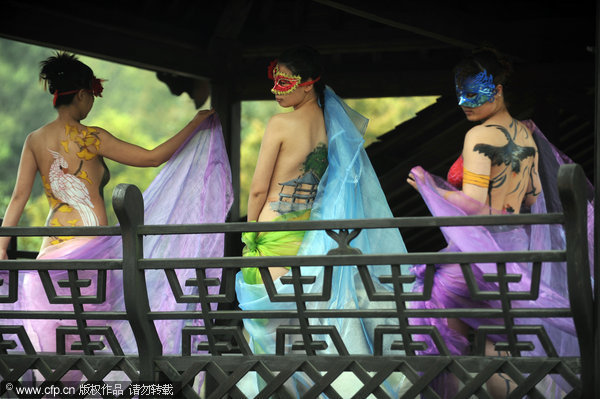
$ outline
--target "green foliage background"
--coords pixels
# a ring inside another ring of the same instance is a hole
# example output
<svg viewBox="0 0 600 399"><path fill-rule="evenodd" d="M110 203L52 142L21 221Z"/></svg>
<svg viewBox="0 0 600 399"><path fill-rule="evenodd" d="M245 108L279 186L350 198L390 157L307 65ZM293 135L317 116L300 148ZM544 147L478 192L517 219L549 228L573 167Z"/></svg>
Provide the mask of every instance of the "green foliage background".
<svg viewBox="0 0 600 399"><path fill-rule="evenodd" d="M154 72L82 56L81 60L92 68L97 77L105 79L103 97L96 99L93 109L83 123L87 125L103 127L120 139L148 148L152 148L180 130L195 114L195 105L187 94L178 97L171 94L167 86L158 80ZM38 79L40 61L54 54L55 50L0 38L0 136L2 140L0 147L0 216L4 213L14 186L21 148L28 133L53 120L57 116L52 104L52 96L44 90ZM242 137L240 183L240 215L246 215L248 192L266 123L272 115L291 110L281 109L275 101L252 101L242 103ZM347 104L371 120L365 138L365 145L372 143L380 135L392 129L397 125L414 116L416 112L434 102L436 97L405 98L349 99ZM159 171L153 168L138 168L126 166L107 160L107 164L111 172L111 179L105 190L105 195L110 225L117 222L112 210L111 195L115 186L120 183L134 183L143 191ZM19 225L44 225L48 210L48 205L38 178L31 197ZM21 238L19 248L37 251L41 242L40 238Z"/></svg>
<svg viewBox="0 0 600 399"><path fill-rule="evenodd" d="M105 79L103 97L97 98L91 112L83 122L87 125L100 126L119 138L146 148L152 148L180 130L196 113L194 104L187 94L178 97L171 94L167 86L158 80L154 72L82 56L80 60L91 67L97 77ZM0 38L0 136L2 140L0 147L0 214L3 215L10 198L14 186L22 145L28 133L55 119L56 113L52 105L52 96L43 90L43 86L38 79L40 61L54 54L55 50L8 40ZM118 183L134 183L143 191L159 171L154 168L138 168L126 166L106 160L111 173L111 179L105 190L105 195L110 224L117 223L111 204L111 193ZM30 199L19 225L44 225L48 210L48 205L38 177ZM19 243L20 248L37 251L41 242L40 238L22 238Z"/></svg>

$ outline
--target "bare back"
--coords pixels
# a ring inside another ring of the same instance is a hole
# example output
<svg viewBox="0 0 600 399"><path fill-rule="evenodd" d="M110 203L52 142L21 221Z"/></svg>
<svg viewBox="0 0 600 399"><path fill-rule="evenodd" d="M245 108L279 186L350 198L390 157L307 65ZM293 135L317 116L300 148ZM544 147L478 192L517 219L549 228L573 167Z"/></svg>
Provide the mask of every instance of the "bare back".
<svg viewBox="0 0 600 399"><path fill-rule="evenodd" d="M472 134L473 130L468 133L463 152L465 159L465 170L475 169L471 172L478 173L483 172L487 169L490 179L484 202L488 204L494 209L511 213L519 213L522 204L532 205L541 189L538 172L538 150L532 135L525 125L513 119L511 123L506 126L492 123L477 127L477 131ZM479 190L479 198L481 201L481 188L471 188L471 190Z"/></svg>
<svg viewBox="0 0 600 399"><path fill-rule="evenodd" d="M46 196L49 202L50 209L46 224L52 226L84 226L107 225L107 218L102 191L109 178L108 170L105 165L102 157L98 156L92 148L97 149L101 143L95 128L76 123L65 124L58 119L31 133L28 138L26 144L32 152L43 183ZM69 237L51 237L50 243L55 244L64 240ZM48 244L47 239L43 246Z"/></svg>
<svg viewBox="0 0 600 399"><path fill-rule="evenodd" d="M302 203L302 194L294 195L294 187L302 185L300 180L304 178L305 189L310 190L311 188L315 190L322 173L318 172L308 175L308 164L324 163L322 171L326 168L327 138L322 109L315 103L295 110L289 113L279 114L272 118L265 134L267 142L263 141L262 152L265 145L267 151L269 146L277 147L267 193L267 199L258 217L258 221L267 221L272 220L287 210L294 210L292 205L288 206L284 203ZM257 164L257 173L261 173Z"/></svg>

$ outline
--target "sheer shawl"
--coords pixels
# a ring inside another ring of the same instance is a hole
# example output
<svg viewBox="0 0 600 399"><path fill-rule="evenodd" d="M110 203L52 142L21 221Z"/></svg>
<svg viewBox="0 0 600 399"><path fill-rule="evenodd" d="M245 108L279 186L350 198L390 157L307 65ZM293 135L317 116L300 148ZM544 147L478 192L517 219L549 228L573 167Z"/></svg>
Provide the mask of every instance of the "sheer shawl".
<svg viewBox="0 0 600 399"><path fill-rule="evenodd" d="M456 252L479 252L565 249L565 237L562 225L533 225L529 226L465 226L440 228L448 244L445 251ZM475 212L489 214L498 212L459 192L442 178L430 174L417 166L424 173L412 173L423 177L416 180L419 191L433 216L464 216ZM536 214L562 211L557 186L557 177L559 165L573 162L552 145L532 121L524 121L533 134L539 153L539 171L542 184L542 192L531 209L521 209L522 213L528 212ZM500 307L492 301L472 301L459 265L437 265L431 302L413 302L412 308ZM569 308L566 272L566 263L543 264L539 297L532 301L512 301L514 307ZM573 321L569 318L515 320L517 323L542 324L560 356L577 356L579 352ZM467 339L448 327L446 319L431 318L427 319L414 319L412 324L435 325L443 336L452 354L464 354L468 346ZM522 276L520 283L509 283L510 291L529 291L531 283L531 263L506 263L507 273L514 273ZM498 288L495 284L486 282L483 278L483 273L497 273L495 264L477 264L472 267L479 289L497 292ZM593 255L593 205L590 197L588 204L588 237L590 262ZM493 325L499 322L493 319L462 319L473 328L482 324ZM418 278L413 290L421 290L424 267L420 265L413 268ZM546 355L536 337L526 337L535 342L536 350L522 355ZM445 199L438 189L456 191L451 202ZM427 353L437 353L429 336L421 336L429 343ZM589 184L590 195L594 194ZM559 385L564 382L557 378Z"/></svg>
<svg viewBox="0 0 600 399"><path fill-rule="evenodd" d="M310 219L317 220L375 218L389 218L393 216L372 166L364 149L364 135L368 120L346 105L328 86L325 91L324 113L328 142L328 167L321 179ZM333 267L333 286L330 300L326 302L308 302L306 307L316 309L365 309L371 307L387 308L394 305L387 302L369 303L366 293L356 267ZM385 320L364 320L345 318L311 319L311 325L330 325L335 326L350 354L373 354L373 324L390 324ZM366 254L407 252L398 229L365 230L351 243ZM298 324L292 320L244 320L244 325L251 338L251 348L257 353L275 353L275 330L280 325ZM271 303L262 284L251 285L244 282L240 271L236 279L236 290L242 310L292 309L296 306L290 303ZM297 255L324 255L338 245L323 231L307 231ZM321 293L323 284L323 267L302 267L302 274L316 276L315 283L303 285L305 293ZM300 395L313 385L311 380L296 375L292 384L296 394ZM375 286L383 291L389 289L378 283L377 275L390 274L389 266L369 266ZM390 378L383 388L396 397L401 382ZM251 394L260 391L261 380L249 381L247 377L244 388ZM279 279L274 282L277 293L288 294L293 292L292 285L283 285ZM327 341L328 349L317 353L337 353L329 336L313 336L314 339ZM342 394L344 387L333 385ZM290 350L291 342L287 342L286 351Z"/></svg>
<svg viewBox="0 0 600 399"><path fill-rule="evenodd" d="M145 224L195 224L224 222L231 205L233 197L230 168L219 119L214 115L206 119L175 153L143 193ZM146 236L143 241L145 258L155 258L218 257L223 256L224 234L189 235ZM89 239L81 238L63 242L60 248L52 248L40 254L39 259L122 259L121 236L106 236ZM183 310L192 309L200 305L177 303L163 270L147 270L146 275L150 304L152 311ZM18 303L22 310L72 310L72 305L50 305L37 272L25 272L20 292L22 296ZM55 334L51 333L58 325L73 324L54 320L26 320L25 324L36 348L43 351L55 351ZM122 271L109 271L107 279L107 297L105 302L99 305L88 304L83 307L88 311L124 310L123 292ZM155 320L164 354L181 353L181 329L187 322L179 320ZM127 321L94 322L90 320L89 325L107 324L112 327L124 353L136 353L138 348ZM97 271L78 271L78 278L91 278L90 287L81 290L83 295L95 295ZM195 270L185 269L176 271L184 293L191 294L193 288L184 286L187 278L195 278ZM57 287L56 281L68 278L66 271L52 271L51 275L57 294L70 296L69 289ZM207 277L221 278L221 269L208 269ZM217 287L209 287L209 293L216 293Z"/></svg>

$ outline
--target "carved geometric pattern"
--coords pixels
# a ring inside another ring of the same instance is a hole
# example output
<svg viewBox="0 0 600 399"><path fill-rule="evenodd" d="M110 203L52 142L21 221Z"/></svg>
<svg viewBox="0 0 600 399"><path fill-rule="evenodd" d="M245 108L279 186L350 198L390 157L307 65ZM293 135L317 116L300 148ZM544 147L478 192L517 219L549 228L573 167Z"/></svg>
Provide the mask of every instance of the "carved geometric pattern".
<svg viewBox="0 0 600 399"><path fill-rule="evenodd" d="M390 397L384 383L393 375L402 375L406 381L404 396L438 397L430 385L441 374L452 374L462 383L458 396L490 397L482 387L495 374L502 373L519 384L515 394L541 398L543 394L536 385L550 374L560 375L572 388L570 394L576 396L581 393L580 364L578 358L559 358L552 342L542 325L515 323L514 317L500 317L501 324L480 326L474 333L472 356L452 357L436 327L410 324L411 317L445 317L451 311L456 318L462 313L471 317L489 317L484 313L497 311L476 309L481 314L473 316L468 309L410 309L408 302L425 301L431 298L435 265L425 265L422 292L408 292L404 285L414 283L414 276L405 274L399 264L378 266L382 272L372 266L356 265L358 277L372 306L351 317L386 319L386 323L364 328L372 328L374 359L371 355L352 355L334 325L312 325L313 313L320 310L306 304L329 297L332 291L331 268L326 266L322 292L310 295L302 292L283 295L276 293L267 268L263 268L266 288L278 301L290 303L292 315L286 318L299 320L297 325L279 325L276 330L276 352L272 355L258 356L253 354L240 326L218 326L212 317L219 314L218 310L203 311L189 310L195 315L186 317L183 311L178 317L204 320L205 326L187 326L182 329L182 356L173 361L172 355L154 359L154 366L161 379L172 382L182 398L199 398L198 392L193 384L195 377L201 373L217 382L217 389L207 397L247 397L236 384L249 372L263 380L261 396L295 397L295 392L289 390L292 381L301 378L309 384L304 395L313 396L343 397L332 384L346 372L364 385L357 387L356 396ZM124 355L113 330L107 326L89 326L82 316L82 303L94 303L78 291L90 283L71 272L68 280L58 282L59 286L71 288L72 296L55 297L55 302L73 303L76 325L57 327L57 354L83 350L88 356L36 355L23 326L0 326L0 352L7 355L0 358L0 374L4 380L15 381L25 376L28 370L37 369L47 384L59 384L68 370L80 370L83 380L102 381L113 370L123 370L133 382L139 379L138 357ZM534 297L539 279L534 276L530 291L513 294L506 288L520 277L506 274L500 262L497 274L485 275L486 281L498 284L499 290L482 292L473 284L469 264L460 265L473 296L501 301L506 309L512 309L511 301ZM232 281L207 279L203 269L196 269L196 277L187 279L185 285L199 288L196 295L179 295L179 302L198 303L210 310L210 303L232 301ZM312 276L303 276L301 267L292 265L292 274L281 282L291 285L294 290L302 290L303 285L313 283ZM485 340L491 336L507 337L496 342L496 350L511 353L515 356L482 357ZM428 343L417 337L426 337L442 356L416 356L417 352L426 350ZM520 353L532 350L535 344L547 357L519 357ZM209 286L224 284L224 293L213 295L206 294ZM270 319L276 317L268 312L255 311L252 318ZM23 347L28 357L13 354L18 346ZM166 270L169 280L177 277L173 270ZM111 347L112 357L102 350L106 344ZM69 336L76 337L69 348L65 347ZM245 312L235 311L236 319L241 320ZM327 356L318 356L319 352L328 349ZM556 314L564 314L565 309L556 309ZM98 282L104 284L104 279L99 275ZM291 352L287 352L286 344L290 344ZM353 309L341 309L340 314ZM392 307L382 305L391 301Z"/></svg>
<svg viewBox="0 0 600 399"><path fill-rule="evenodd" d="M350 242L355 238L356 238L361 231L361 229L355 229L350 231L347 229L340 229L337 233L330 229L326 230L326 234L332 238L336 243L338 247L330 250L327 254L330 255L334 255L349 254L347 255L361 254L360 249L354 247L350 247Z"/></svg>
<svg viewBox="0 0 600 399"><path fill-rule="evenodd" d="M37 384L42 383L42 387L49 386L63 387L67 384L72 385L78 382L73 380L78 377L81 382L101 383L108 378L110 373L116 371L123 372L121 379L128 378L131 382L140 380L136 358L128 358L121 356L108 357L86 356L79 357L75 356L39 355L25 357L17 355L0 356L0 380L11 383L15 386L31 386L30 370L37 370ZM5 384L0 384L0 397L4 397L6 390ZM68 381L62 380L67 377ZM80 372L79 377L76 372ZM121 382L127 383L127 380Z"/></svg>
<svg viewBox="0 0 600 399"><path fill-rule="evenodd" d="M274 395L284 398L296 398L295 390L290 383L293 376L304 380L302 397L316 397L321 394L334 398L343 398L332 383L344 373L350 373L363 385L354 393L355 397L366 397L372 394L379 398L390 398L389 389L393 386L384 384L391 376L401 374L405 379L403 397L439 397L431 387L432 381L441 374L451 373L463 384L456 397L469 397L492 398L482 387L489 378L500 372L520 384L513 393L514 397L544 398L544 394L535 386L550 374L561 375L572 387L570 394L577 398L581 393L581 384L568 364L558 359L541 359L535 363L524 361L518 362L511 358L485 357L480 364L473 367L473 359L454 359L447 357L403 357L390 357L383 361L364 356L361 360L358 356L325 358L291 355L283 362L275 356L243 356L243 362L221 357L197 356L190 358L184 369L175 366L182 362L166 355L155 362L158 371L162 373L181 390L178 394L183 398L200 398L198 392L192 388L193 379L202 372L216 380L215 390L207 394L207 398L235 397L244 398L248 397L235 385L249 373L257 373L251 377L259 376L264 382L258 396L267 397Z"/></svg>
<svg viewBox="0 0 600 399"><path fill-rule="evenodd" d="M282 284L294 286L294 293L288 294L279 293L276 289L272 278L267 267L259 267L260 273L266 290L269 297L270 301L275 303L288 302L296 303L303 302L312 302L326 301L331 298L333 268L329 266L324 266L322 290L320 293L316 291L308 293L303 290L302 286L306 284L311 284L315 282L315 277L312 275L303 275L301 267L290 265L291 276L284 276L280 280Z"/></svg>
<svg viewBox="0 0 600 399"><path fill-rule="evenodd" d="M411 336L415 334L429 336L441 355L450 355L442 337L436 327L432 326L408 326L404 328L392 325L379 325L374 330L374 355L381 356L386 352L383 346L384 336L398 336L402 339L393 341L390 346L389 350L401 350L414 355L414 351L423 351L427 349L426 342L413 340Z"/></svg>
<svg viewBox="0 0 600 399"><path fill-rule="evenodd" d="M280 280L286 289L284 294L277 291L268 269L268 259L259 268L268 297L277 306L248 310L235 309L235 268L245 265L237 258L193 259L194 264L174 259L163 269L176 302L191 305L171 310L153 311L142 301L150 296L143 279L146 269L138 263L143 252L142 234L137 234L139 226L120 222L124 233L123 277L126 293L127 319L136 339L139 354L124 354L117 338L119 332L102 322L124 318L114 310L84 312L84 304L101 304L106 300L107 270L69 270L69 261L64 261L67 278L52 282L52 268L38 271L51 304L71 304L73 310L50 312L27 310L17 317L28 319L68 319L74 324L56 328L57 353L36 353L24 327L16 325L0 325L0 378L4 381L23 381L33 369L46 384L59 384L69 371L80 371L82 381L102 381L109 378L112 371L122 371L133 382L147 378L175 383L176 397L200 398L195 382L198 376L215 383L207 393L208 398L246 398L242 378L258 378L261 397L295 398L299 395L291 387L302 380L302 396L340 398L345 395L338 383L348 377L357 382L354 396L386 398L401 394L405 397L439 397L433 388L440 376L452 376L460 382L458 396L488 398L484 384L499 372L518 384L511 396L541 398L544 394L540 384L551 375L560 376L570 389L566 396L582 396L582 357L562 357L540 321L546 318L571 318L578 310L569 308L537 309L526 303L538 299L542 269L550 262L564 262L567 251L552 251L552 261L527 258L531 265L531 283L529 287L513 289L523 276L506 272L508 262L501 252L492 261L489 253L482 263L497 264L494 272L482 275L488 289L479 288L472 268L473 257L452 257L452 253L421 254L427 259L421 271L422 290L413 293L410 285L416 282L415 275L407 272L405 259L418 260L417 254L365 254L349 244L362 229L334 228L324 220L323 228L338 245L329 255L284 259L292 271ZM495 301L497 306L471 308L440 308L425 306L433 298L436 268L440 264L459 264L471 301ZM419 325L417 319L456 319L491 320L473 330L470 353L459 356L451 355L448 343L435 325ZM325 308L336 288L332 279L335 268L352 268L357 299L340 309ZM244 333L242 321L247 319L269 323L274 332L274 353L257 354ZM154 321L179 319L188 325L170 333L174 337L181 334L182 356L164 354ZM345 341L333 319L350 320L374 353L357 355L350 343ZM11 263L2 275L0 303L11 303L16 297L18 270ZM315 283L315 277L306 273L303 266L316 262L323 267L320 292L307 291L305 286ZM485 344L492 337L496 350L509 356L484 356ZM222 278L207 278L207 269L223 267ZM17 313L0 310L14 320ZM233 223L230 232L239 232L239 226ZM419 354L429 350L440 355ZM404 378L401 387L393 383ZM543 355L529 356L532 350Z"/></svg>
<svg viewBox="0 0 600 399"><path fill-rule="evenodd" d="M537 299L539 292L541 272L541 262L533 262L532 265L530 291L519 291L509 290L508 283L517 283L521 281L522 275L518 274L506 274L506 262L498 262L497 273L487 273L482 276L486 282L496 283L499 287L499 291L481 291L477 285L471 265L464 263L461 266L464 276L472 298L478 300L533 300Z"/></svg>
<svg viewBox="0 0 600 399"><path fill-rule="evenodd" d="M519 351L531 351L536 348L533 342L529 341L519 341L514 337L520 335L536 336L542 346L536 349L543 349L546 356L555 358L559 356L555 348L544 327L540 325L515 325L511 329L501 326L481 326L475 332L473 351L474 355L483 355L485 348L485 342L488 337L492 335L500 336L505 339L512 335L512 340L500 340L495 343L495 350L500 351L510 351L511 343Z"/></svg>
<svg viewBox="0 0 600 399"><path fill-rule="evenodd" d="M111 326L86 326L81 329L75 326L60 326L56 328L57 350L57 354L66 354L66 340L67 336L74 336L80 339L71 343L69 351L82 351L93 354L93 351L102 351L105 347L102 337L109 345L114 356L123 356L123 351ZM90 336L100 336L100 339L91 340Z"/></svg>
<svg viewBox="0 0 600 399"><path fill-rule="evenodd" d="M36 352L27 333L22 325L15 325L11 326L7 325L0 325L0 354L6 355L11 351L17 348L21 347L27 355L34 355ZM6 335L14 335L18 338L17 342L13 339L7 339Z"/></svg>
<svg viewBox="0 0 600 399"><path fill-rule="evenodd" d="M357 265L358 271L368 297L369 301L392 301L403 304L407 301L422 300L430 299L433 282L433 276L435 269L434 265L427 265L425 275L423 292L411 292L405 290L405 285L414 283L416 279L414 274L403 274L399 264L387 266L392 274L388 274L375 276L374 267L365 265ZM382 291L381 287L382 283L392 287L392 290L387 289Z"/></svg>
<svg viewBox="0 0 600 399"><path fill-rule="evenodd" d="M436 265L425 264L421 291L413 292L405 287L415 282L415 275L404 272L400 264L376 266L356 265L362 287L372 306L359 315L366 319L370 317L397 322L375 325L372 329L374 356L386 356L386 361L373 365L371 356L350 355L335 325L313 325L312 316L319 309L307 305L312 302L325 301L331 297L333 267L325 265L322 292L304 292L303 285L315 283L314 276L301 274L303 269L291 263L291 274L281 279L281 284L293 286L293 293L279 294L266 266L259 269L271 302L290 302L292 312L286 319L297 319L298 325L279 325L276 329L275 355L254 356L239 327L215 327L211 319L203 319L209 327L187 327L183 329L183 354L187 357L184 369L180 360L172 363L167 355L155 361L156 367L172 381L181 383L181 397L198 398L197 392L191 388L192 374L203 373L217 382L209 397L246 397L236 385L247 373L254 373L263 380L260 396L296 397L295 391L290 389L293 380L303 379L308 387L303 395L314 397L324 394L332 398L342 397L331 384L344 373L351 373L364 385L355 392L357 396L390 397L384 388L385 380L399 373L407 380L404 397L439 397L430 385L441 375L454 375L462 384L458 393L460 397L490 397L483 387L490 378L501 373L519 384L516 393L534 398L544 397L536 385L550 374L560 374L572 387L571 395L580 392L581 384L577 374L580 367L577 358L562 362L542 325L515 324L515 317L501 315L499 324L480 326L474 333L472 356L452 357L442 336L435 326L411 325L410 318L445 317L450 312L457 317L490 317L499 309L411 309L406 303L431 300ZM497 273L484 274L484 280L497 286L499 291L481 291L475 282L470 264L460 264L464 277L473 299L501 301L504 309L512 309L512 300L535 300L538 294L542 262L532 262L532 282L528 291L510 291L510 283L519 282L522 276L507 274L504 262L498 262ZM361 251L348 245L356 235L343 229L338 233L328 232L339 244L333 254L357 254ZM482 356L485 341L491 336L507 337L496 343L496 350L510 352L515 356ZM244 359L236 364L223 364L205 353L215 356L226 354ZM547 357L519 357L520 353L532 350L535 345L540 345ZM191 356L192 336L203 336L205 340L194 348L202 353ZM416 356L418 352L426 350L430 343L441 356ZM254 311L252 318L272 319L277 317L266 312ZM408 355L398 360L391 360L390 350ZM327 349L326 361L319 359L319 352ZM565 309L555 309L556 315L564 315ZM394 303L392 309L382 305L386 302ZM353 309L341 309L339 315ZM232 281L221 281L227 287ZM423 342L422 337L428 337L428 342ZM384 318L376 312L385 312ZM189 284L196 286L198 279Z"/></svg>
<svg viewBox="0 0 600 399"><path fill-rule="evenodd" d="M229 302L233 299L232 296L233 292L228 292L224 295L220 294L208 294L208 287L220 287L221 281L217 278L210 278L206 277L206 269L195 269L196 277L186 279L184 283L185 287L194 287L194 293L188 294L184 294L183 288L181 286L180 281L175 270L165 269L164 271L172 291L174 297L177 303L218 303Z"/></svg>
<svg viewBox="0 0 600 399"><path fill-rule="evenodd" d="M200 327L195 327L187 326L182 329L182 356L192 356L192 337L198 336L207 338L208 339L197 344L195 350L203 352L208 352L215 356L230 353L240 353L244 355L250 355L252 352L249 347L247 341L242 332L239 328L232 326L213 326L208 328L204 326Z"/></svg>
<svg viewBox="0 0 600 399"><path fill-rule="evenodd" d="M299 326L279 326L276 330L276 354L281 356L285 354L285 344L287 336L301 336L302 340L293 341L291 347L292 351L303 351L309 354L313 354L320 350L324 350L328 348L326 341L322 340L323 336L328 336L331 340L335 348L338 355L348 355L349 353L336 327L334 326L310 326L303 328ZM312 336L313 334L322 336L320 340L313 340Z"/></svg>
<svg viewBox="0 0 600 399"><path fill-rule="evenodd" d="M63 279L56 282L57 286L61 288L70 288L70 295L57 295L56 289L51 274L47 269L38 271L41 281L50 304L100 304L105 302L106 298L106 290L107 270L95 270L96 274L96 281L95 294L91 295L81 295L81 289L90 287L92 282L91 278L79 278L77 270L67 270L68 279ZM88 273L91 271L85 271Z"/></svg>
<svg viewBox="0 0 600 399"><path fill-rule="evenodd" d="M0 303L13 303L17 301L18 289L18 270L10 270L6 276L5 270L0 276L0 284ZM7 276L8 279L4 278Z"/></svg>

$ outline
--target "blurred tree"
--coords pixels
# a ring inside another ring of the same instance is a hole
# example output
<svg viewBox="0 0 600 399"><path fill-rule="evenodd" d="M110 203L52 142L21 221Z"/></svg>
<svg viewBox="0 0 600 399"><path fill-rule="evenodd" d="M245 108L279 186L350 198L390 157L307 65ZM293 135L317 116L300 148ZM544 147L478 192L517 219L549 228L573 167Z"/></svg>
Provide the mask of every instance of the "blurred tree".
<svg viewBox="0 0 600 399"><path fill-rule="evenodd" d="M105 79L103 97L96 99L93 109L83 123L104 128L120 139L148 148L153 147L181 129L195 115L195 105L188 95L173 96L166 85L158 80L154 72L87 57L79 56L80 60L92 68L97 77ZM8 40L0 38L0 79L3 83L0 92L0 129L4 143L0 148L0 212L4 213L14 186L21 149L27 134L53 120L57 116L52 104L52 97L38 81L39 62L54 54L55 50ZM111 172L111 181L104 190L110 225L116 223L116 218L112 210L111 197L114 187L120 183L134 183L143 191L159 171L154 168L139 168L129 167L107 160L107 164ZM20 225L44 225L49 206L42 192L38 176L32 195L21 220ZM19 246L31 250L38 250L41 238L21 238Z"/></svg>
<svg viewBox="0 0 600 399"><path fill-rule="evenodd" d="M99 78L105 79L103 97L97 99L89 116L83 121L86 125L101 126L119 138L150 149L179 130L194 116L195 105L186 93L177 97L171 94L167 86L158 80L154 72L82 56L79 58L91 67ZM39 62L53 54L55 50L8 40L0 38L0 79L3 83L0 93L0 129L4 143L0 148L0 212L4 212L14 185L22 145L28 133L53 120L56 114L52 106L52 96L45 92L38 80ZM283 109L274 101L251 101L242 103L242 128L240 209L242 216L246 214L248 192L266 123L273 114L291 111ZM410 98L349 99L349 105L371 120L365 138L365 146L375 141L377 137L415 115L417 111L434 102L436 97L418 97ZM110 225L117 222L112 210L111 195L115 186L120 183L134 183L143 191L159 171L153 168L137 168L124 166L107 160L107 164L111 171L111 180L105 190L105 195ZM43 195L39 178L21 221L20 225L43 225L48 211L47 201ZM37 250L41 240L37 238L23 238L19 244L30 250Z"/></svg>

